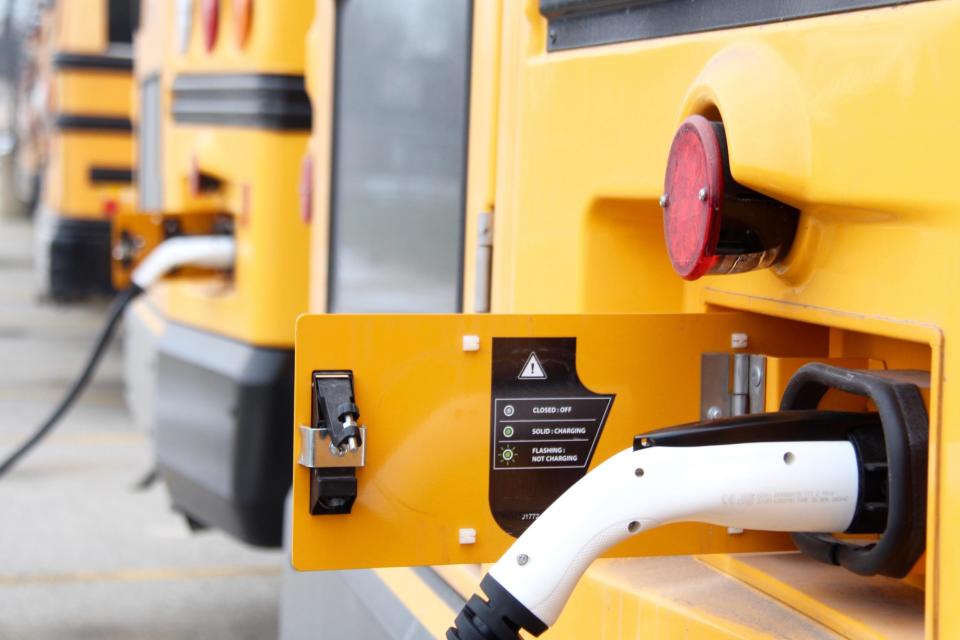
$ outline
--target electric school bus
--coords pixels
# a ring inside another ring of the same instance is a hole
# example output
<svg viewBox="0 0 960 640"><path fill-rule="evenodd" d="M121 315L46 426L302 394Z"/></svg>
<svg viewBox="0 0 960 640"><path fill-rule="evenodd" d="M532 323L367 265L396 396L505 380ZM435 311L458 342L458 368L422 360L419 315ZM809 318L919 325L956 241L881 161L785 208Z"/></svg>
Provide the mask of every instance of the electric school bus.
<svg viewBox="0 0 960 640"><path fill-rule="evenodd" d="M38 99L45 105L47 122L41 195L38 207L37 252L38 281L42 293L57 301L112 294L110 256L110 214L122 191L130 188L133 172L133 150L131 117L132 62L131 41L137 4L131 0L59 0L46 10L40 54L41 82Z"/></svg>
<svg viewBox="0 0 960 640"><path fill-rule="evenodd" d="M517 638L523 632L557 638L688 637L958 637L960 567L957 464L960 395L947 392L960 349L949 337L960 325L950 288L960 267L952 159L960 138L955 122L960 3L950 1L809 3L547 0L473 4L470 89L468 175L462 244L451 234L464 315L361 315L349 276L376 263L375 239L344 218L351 200L404 188L379 169L364 181L356 176L390 154L361 163L341 141L360 134L347 98L387 90L368 76L361 85L352 71L371 52L349 40L373 4L384 13L401 10L359 0L325 7L321 34L336 34L336 62L319 75L338 89L329 129L336 144L315 182L311 313L297 321L293 434L292 563L340 587L312 591L305 629L346 637ZM382 214L379 231L399 234L413 220ZM312 39L310 56L330 55L330 39Z"/></svg>
<svg viewBox="0 0 960 640"><path fill-rule="evenodd" d="M138 425L155 433L158 470L169 490L172 502L194 525L217 527L252 545L280 545L284 497L289 492L294 320L307 309L308 233L300 213L297 183L312 118L303 78L305 36L313 15L313 2L170 2L156 0L143 3L142 28L135 43L139 110L137 210L118 214L113 229L114 279L119 290L147 290L129 307L125 319L125 371L128 399Z"/></svg>

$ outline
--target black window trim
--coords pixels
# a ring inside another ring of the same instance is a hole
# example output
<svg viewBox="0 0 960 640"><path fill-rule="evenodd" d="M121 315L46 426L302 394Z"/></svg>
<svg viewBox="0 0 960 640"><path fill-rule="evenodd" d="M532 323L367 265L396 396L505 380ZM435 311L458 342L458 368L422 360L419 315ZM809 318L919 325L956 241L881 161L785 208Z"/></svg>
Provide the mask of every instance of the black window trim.
<svg viewBox="0 0 960 640"><path fill-rule="evenodd" d="M766 24L846 12L906 5L927 0L540 0L540 13L548 19L547 51L559 51L599 45Z"/></svg>

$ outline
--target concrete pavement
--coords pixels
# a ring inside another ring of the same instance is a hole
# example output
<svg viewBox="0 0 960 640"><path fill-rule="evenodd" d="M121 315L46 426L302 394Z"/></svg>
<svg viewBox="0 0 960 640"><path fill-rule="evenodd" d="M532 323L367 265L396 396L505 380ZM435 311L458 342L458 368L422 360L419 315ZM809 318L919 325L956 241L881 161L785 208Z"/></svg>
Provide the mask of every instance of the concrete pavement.
<svg viewBox="0 0 960 640"><path fill-rule="evenodd" d="M279 552L252 550L216 532L191 533L181 518L169 510L165 488L160 483L145 491L134 490L135 483L152 467L150 437L135 430L123 401L119 354L114 347L86 395L55 432L0 483L0 638L234 639L275 637L282 556ZM37 303L31 264L31 228L25 219L0 218L0 456L4 456L46 416L78 371L102 319L106 303L65 307Z"/></svg>

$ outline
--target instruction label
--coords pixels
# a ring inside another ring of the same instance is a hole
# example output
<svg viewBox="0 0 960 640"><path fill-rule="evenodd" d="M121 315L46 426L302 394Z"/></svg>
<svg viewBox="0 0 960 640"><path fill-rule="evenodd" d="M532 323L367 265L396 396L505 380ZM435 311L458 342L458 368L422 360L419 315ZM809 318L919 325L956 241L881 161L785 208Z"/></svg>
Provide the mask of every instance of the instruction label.
<svg viewBox="0 0 960 640"><path fill-rule="evenodd" d="M565 398L496 398L494 405L494 438L497 454L494 458L494 469L585 468L589 462L602 423L611 401L610 397L569 397Z"/></svg>
<svg viewBox="0 0 960 640"><path fill-rule="evenodd" d="M576 370L576 338L493 338L490 505L495 519L502 529L517 537L560 495L586 473L613 402L614 395L595 394L582 384Z"/></svg>

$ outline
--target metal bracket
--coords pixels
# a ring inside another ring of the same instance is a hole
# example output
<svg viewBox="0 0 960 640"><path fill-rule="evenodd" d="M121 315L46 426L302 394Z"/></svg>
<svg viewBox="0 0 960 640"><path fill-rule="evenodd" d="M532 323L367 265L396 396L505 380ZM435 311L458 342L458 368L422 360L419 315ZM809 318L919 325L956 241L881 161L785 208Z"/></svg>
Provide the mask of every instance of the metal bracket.
<svg viewBox="0 0 960 640"><path fill-rule="evenodd" d="M357 449L352 451L343 447L336 449L331 443L328 430L324 428L314 428L304 425L298 425L301 446L298 464L311 469L320 468L343 468L348 467L357 468L365 466L366 428L362 426L358 428L361 435L361 441Z"/></svg>
<svg viewBox="0 0 960 640"><path fill-rule="evenodd" d="M766 356L754 354L737 353L732 355L732 373L731 369L731 353L704 353L701 357L701 403L700 418L706 420L755 413L765 412L766 376Z"/></svg>
<svg viewBox="0 0 960 640"><path fill-rule="evenodd" d="M493 212L482 212L478 216L477 225L475 284L475 291L474 312L479 313L489 313L490 307L491 272L493 243Z"/></svg>

